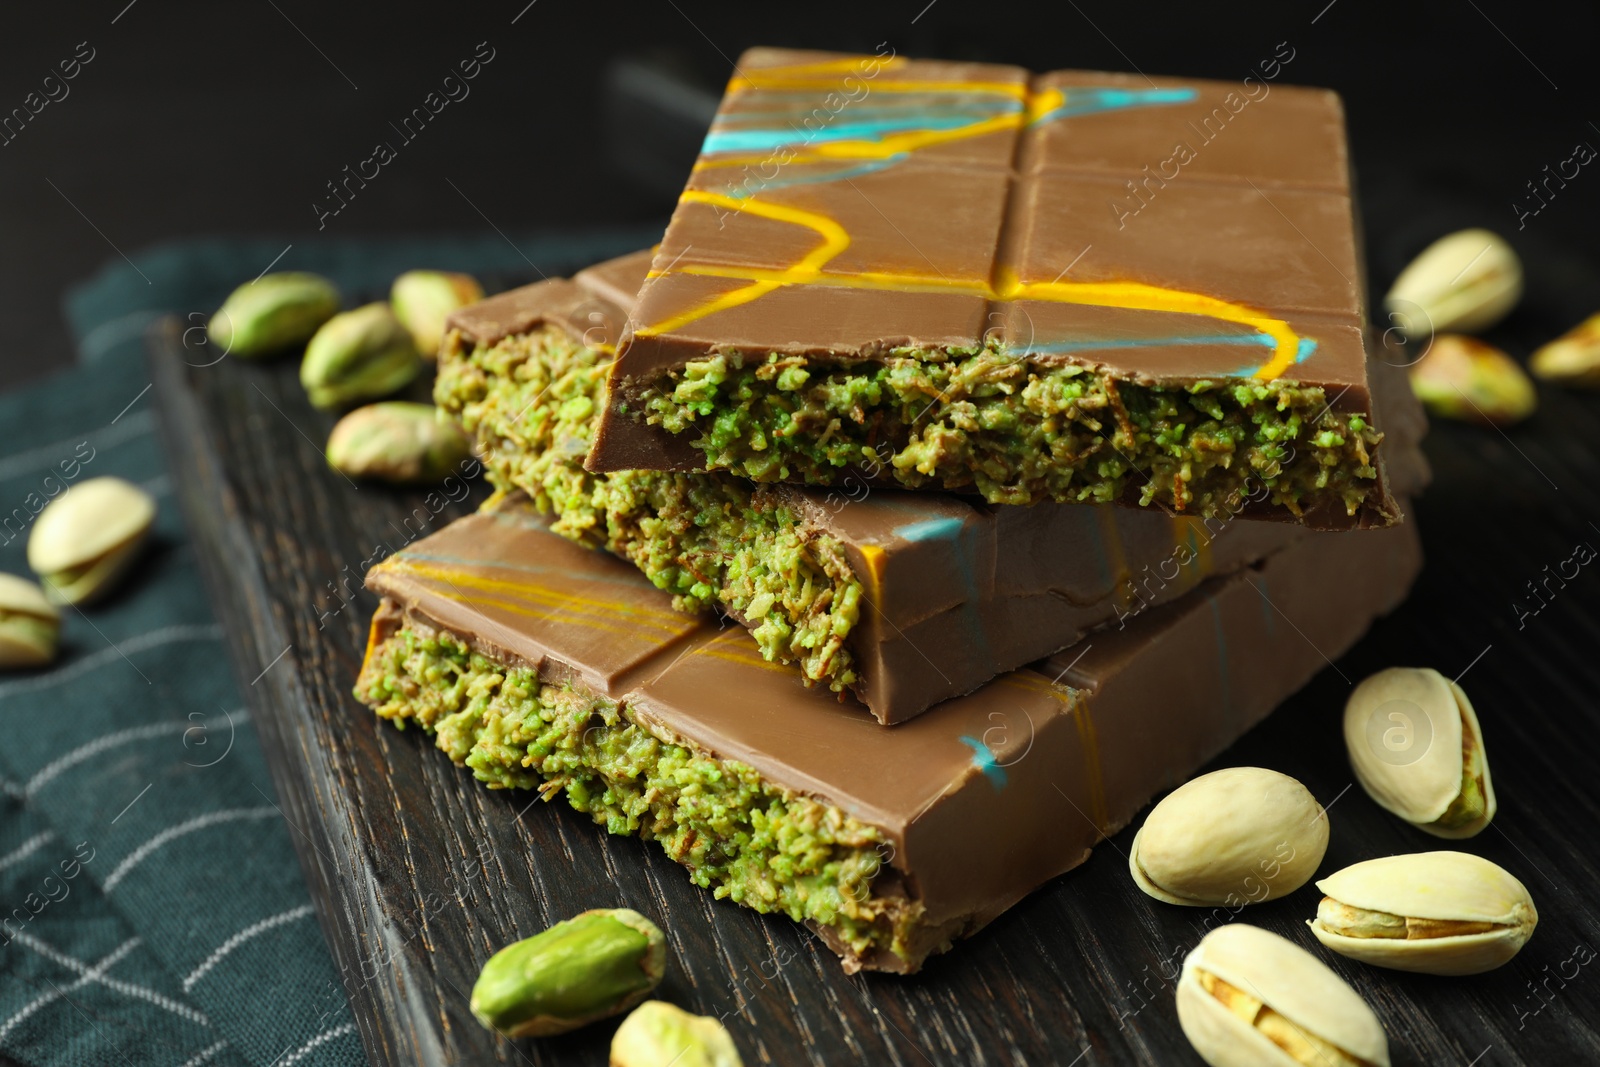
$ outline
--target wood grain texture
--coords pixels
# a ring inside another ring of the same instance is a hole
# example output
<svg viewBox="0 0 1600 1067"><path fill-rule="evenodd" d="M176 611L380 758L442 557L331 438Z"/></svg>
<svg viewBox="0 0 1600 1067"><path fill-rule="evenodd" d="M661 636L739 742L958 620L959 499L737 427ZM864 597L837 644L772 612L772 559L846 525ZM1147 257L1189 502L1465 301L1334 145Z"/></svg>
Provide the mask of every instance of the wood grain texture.
<svg viewBox="0 0 1600 1067"><path fill-rule="evenodd" d="M654 845L609 835L563 803L484 788L420 734L381 723L350 696L375 601L363 591L341 608L339 582L357 589L362 563L407 541L405 516L422 514L430 531L471 506L457 502L431 516L422 495L353 485L327 468L319 451L333 420L308 408L290 363L189 367L175 326L153 337L152 361L174 479L319 910L345 989L373 1064L604 1064L612 1026L604 1023L559 1039L507 1043L482 1030L467 1012L467 995L483 960L497 947L588 907L628 905L659 919L673 956L660 996L725 1021L748 1064L1198 1064L1175 1020L1172 976L1206 923L1236 918L1155 904L1132 888L1125 859L1133 827L1100 846L1088 864L1037 892L983 932L911 978L843 974L835 957L795 924L710 898ZM1439 480L1416 511L1431 561L1410 602L1216 763L1266 765L1301 778L1330 809L1332 841L1322 873L1370 856L1439 847L1440 843L1384 814L1351 781L1338 726L1350 684L1384 665L1431 665L1462 678L1482 717L1502 809L1491 830L1462 846L1505 865L1529 885L1542 923L1525 952L1498 973L1456 981L1386 972L1325 956L1377 1010L1389 1031L1395 1064L1533 1064L1600 1062L1600 963L1600 924L1593 905L1600 820L1592 769L1600 763L1600 632L1593 565L1548 595L1540 614L1519 619L1512 605L1584 541L1600 547L1600 406L1592 395L1549 394L1539 419L1514 435L1446 426L1428 442ZM1241 916L1306 944L1318 894L1309 887Z"/></svg>

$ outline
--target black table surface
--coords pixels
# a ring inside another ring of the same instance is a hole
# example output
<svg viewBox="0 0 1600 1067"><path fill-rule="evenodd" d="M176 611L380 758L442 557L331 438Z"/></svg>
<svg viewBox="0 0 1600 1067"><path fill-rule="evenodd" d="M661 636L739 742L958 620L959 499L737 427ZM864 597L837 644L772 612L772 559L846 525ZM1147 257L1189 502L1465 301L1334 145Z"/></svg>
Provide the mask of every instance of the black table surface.
<svg viewBox="0 0 1600 1067"><path fill-rule="evenodd" d="M1174 1016L1173 966L1201 935L1201 914L1152 902L1132 888L1125 864L1132 828L1103 843L1084 866L1047 886L916 976L843 975L835 957L795 924L710 898L652 844L609 836L579 813L524 792L490 792L434 749L424 735L381 723L350 696L375 600L356 586L363 562L463 513L475 502L354 485L328 469L319 448L334 420L309 408L292 364L190 367L175 325L152 337L152 367L179 494L243 684L252 706L322 921L373 1063L604 1063L609 1023L558 1039L509 1043L481 1030L467 1011L467 995L481 962L497 947L585 908L627 904L661 919L673 959L660 995L725 1021L749 1064L1198 1064ZM1407 975L1331 960L1383 1018L1397 1064L1538 1064L1600 1061L1600 979L1587 964L1600 946L1594 902L1597 807L1591 775L1600 758L1600 662L1593 567L1547 584L1580 545L1600 545L1600 395L1542 388L1539 414L1512 431L1438 424L1426 443L1437 481L1414 509L1429 560L1409 602L1213 765L1267 765L1300 778L1329 807L1333 834L1323 873L1369 856L1441 847L1439 842L1383 813L1351 781L1338 722L1352 683L1390 664L1430 665L1463 682L1483 721L1501 809L1491 828L1462 847L1501 863L1529 885L1542 921L1527 949L1500 971L1466 980ZM1318 894L1309 887L1237 917L1302 940ZM1562 327L1560 302L1536 298L1498 336L1523 344ZM1594 280L1567 272L1560 293ZM1426 224L1448 226L1447 206ZM1532 263L1535 285L1550 268Z"/></svg>

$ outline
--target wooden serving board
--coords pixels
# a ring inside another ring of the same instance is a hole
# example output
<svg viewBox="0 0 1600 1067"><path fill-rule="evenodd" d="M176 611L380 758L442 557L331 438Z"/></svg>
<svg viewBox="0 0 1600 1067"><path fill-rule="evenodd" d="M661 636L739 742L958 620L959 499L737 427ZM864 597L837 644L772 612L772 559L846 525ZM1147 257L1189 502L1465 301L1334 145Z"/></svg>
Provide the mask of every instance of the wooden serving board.
<svg viewBox="0 0 1600 1067"><path fill-rule="evenodd" d="M152 336L152 366L177 488L319 912L373 1064L605 1064L611 1023L552 1040L507 1042L480 1028L466 1006L479 967L494 949L589 907L628 905L656 918L667 932L672 963L659 995L702 1014L722 1016L748 1064L1039 1065L1200 1064L1179 1030L1173 1002L1175 969L1211 915L1153 903L1134 889L1125 864L1131 829L1102 844L1085 866L1047 886L916 976L844 975L835 956L796 924L711 898L653 844L609 835L563 803L484 788L418 732L380 722L351 696L375 600L359 588L365 564L468 511L476 499L358 487L328 469L319 450L334 420L308 407L293 364L188 366L177 323ZM1330 809L1333 839L1322 873L1370 856L1439 847L1440 843L1384 814L1352 782L1337 724L1350 684L1383 665L1426 664L1462 678L1483 717L1501 809L1493 828L1465 846L1515 871L1533 891L1543 920L1531 944L1510 966L1481 978L1444 980L1333 962L1383 1017L1397 1064L1538 1064L1600 1061L1600 967L1586 965L1600 945L1595 906L1600 812L1592 785L1600 756L1600 628L1593 609L1600 578L1581 572L1518 629L1513 603L1584 541L1600 546L1599 421L1593 399L1566 395L1516 439L1454 426L1429 440L1439 482L1417 510L1431 563L1409 603L1217 762L1266 765L1301 778ZM1301 940L1319 897L1311 887L1237 917Z"/></svg>

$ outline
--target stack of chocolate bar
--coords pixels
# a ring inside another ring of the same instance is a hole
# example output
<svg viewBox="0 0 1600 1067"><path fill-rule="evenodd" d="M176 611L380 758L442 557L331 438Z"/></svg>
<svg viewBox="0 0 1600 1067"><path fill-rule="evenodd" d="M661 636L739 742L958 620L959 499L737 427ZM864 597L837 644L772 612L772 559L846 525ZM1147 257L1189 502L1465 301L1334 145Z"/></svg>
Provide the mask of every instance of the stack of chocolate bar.
<svg viewBox="0 0 1600 1067"><path fill-rule="evenodd" d="M376 566L367 583L382 596L357 694L386 718L416 722L488 785L560 792L612 831L652 838L718 896L807 923L854 969L912 970L1086 857L1091 847L1269 713L1402 600L1421 564L1402 506L1426 481L1421 414L1399 372L1371 357L1340 106L1331 92L1070 72L1035 76L1014 67L757 49L743 56L660 247L488 299L453 316L435 396L473 434L498 493L485 508Z"/></svg>

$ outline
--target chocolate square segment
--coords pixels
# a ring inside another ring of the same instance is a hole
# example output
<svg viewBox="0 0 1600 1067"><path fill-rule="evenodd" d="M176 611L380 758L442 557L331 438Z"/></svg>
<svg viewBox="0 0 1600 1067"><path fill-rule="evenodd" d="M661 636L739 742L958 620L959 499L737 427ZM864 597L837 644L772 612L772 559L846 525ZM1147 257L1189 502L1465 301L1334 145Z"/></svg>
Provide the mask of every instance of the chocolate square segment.
<svg viewBox="0 0 1600 1067"><path fill-rule="evenodd" d="M1294 438L1301 470L1270 474L1277 516L1320 527L1387 525L1400 517L1385 485L1365 374L1365 316L1341 108L1334 93L1276 84L1281 66L1236 84L1070 71L1035 76L1013 67L758 49L741 58L624 334L589 469L726 469L759 481L838 482L890 448L896 459L878 478L908 488L975 492L994 503L1121 501L1215 515L1244 472L1276 470L1266 447ZM759 385L716 378L680 392L692 364L719 358L740 375L777 363ZM1082 410L1042 404L1040 391L1062 394L1063 368L1096 376ZM1201 400L1201 414L1120 389L1124 385L1171 393L1209 391L1232 410ZM1106 473L1088 438L1113 425L1131 467ZM1016 363L1025 375L970 364L985 358ZM1057 423L1080 435L1056 448ZM941 368L959 362L961 381L948 383ZM1262 423L1292 409L1288 429ZM1055 371L1054 381L1028 392L1028 383Z"/></svg>
<svg viewBox="0 0 1600 1067"><path fill-rule="evenodd" d="M1035 84L1042 93L1061 92L1067 107L1079 113L1040 126L1029 142L1023 169L1105 174L1138 184L1145 193L1192 179L1349 192L1349 164L1345 147L1342 106L1332 91L1283 85L1262 77L1227 82L1143 77L1138 75L1064 71L1040 76Z"/></svg>

